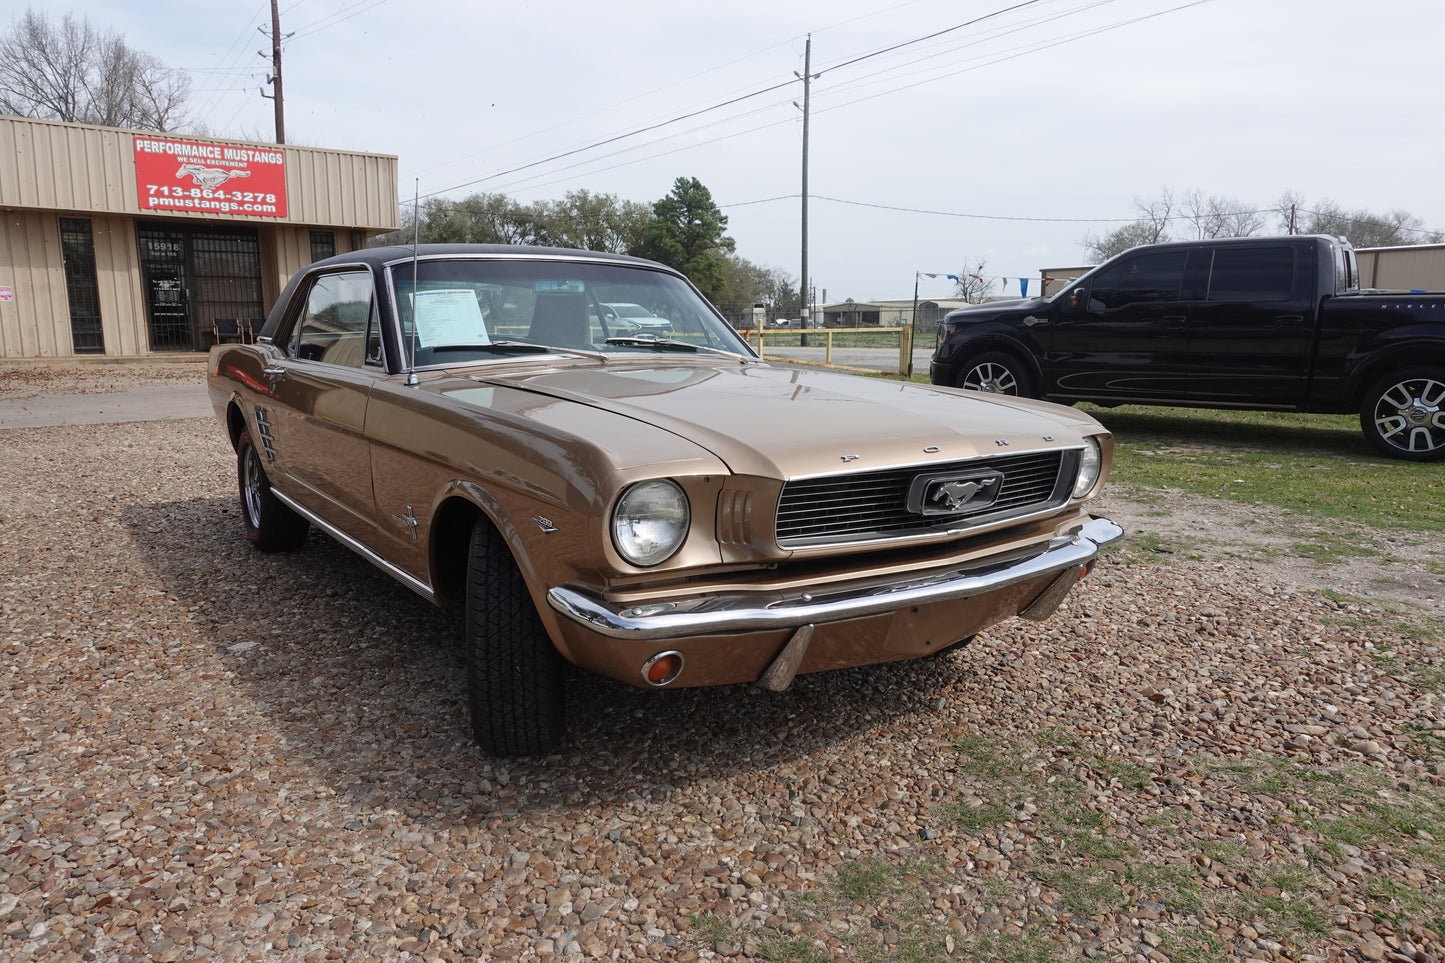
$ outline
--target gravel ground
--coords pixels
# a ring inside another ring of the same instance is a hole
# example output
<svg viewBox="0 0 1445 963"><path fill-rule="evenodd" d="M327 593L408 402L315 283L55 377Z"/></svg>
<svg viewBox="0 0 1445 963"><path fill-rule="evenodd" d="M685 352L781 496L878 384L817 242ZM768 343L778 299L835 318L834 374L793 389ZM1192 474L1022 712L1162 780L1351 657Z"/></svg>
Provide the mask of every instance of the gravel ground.
<svg viewBox="0 0 1445 963"><path fill-rule="evenodd" d="M742 687L651 694L578 673L571 690L572 742L547 760L499 763L480 756L468 734L456 622L315 533L300 553L265 557L245 545L234 493L234 459L211 420L0 431L0 569L5 585L0 633L0 960L606 959L941 960L1445 959L1445 703L1439 638L1385 609L1301 592L1252 561L1117 551L1048 622L1002 624L963 651L920 662L802 677L783 695ZM107 390L105 368L0 370L0 392ZM117 367L128 383L202 372L194 364Z"/></svg>

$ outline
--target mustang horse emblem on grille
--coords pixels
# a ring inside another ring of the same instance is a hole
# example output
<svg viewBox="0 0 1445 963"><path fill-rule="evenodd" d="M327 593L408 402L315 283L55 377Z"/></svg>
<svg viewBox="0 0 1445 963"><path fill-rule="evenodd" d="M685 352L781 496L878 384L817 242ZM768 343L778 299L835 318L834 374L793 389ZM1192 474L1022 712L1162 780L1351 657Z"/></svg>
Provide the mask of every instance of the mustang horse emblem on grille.
<svg viewBox="0 0 1445 963"><path fill-rule="evenodd" d="M995 485L999 479L995 475L972 480L954 480L935 484L927 494L927 502L931 505L940 507L949 512L958 511L970 502L978 493Z"/></svg>

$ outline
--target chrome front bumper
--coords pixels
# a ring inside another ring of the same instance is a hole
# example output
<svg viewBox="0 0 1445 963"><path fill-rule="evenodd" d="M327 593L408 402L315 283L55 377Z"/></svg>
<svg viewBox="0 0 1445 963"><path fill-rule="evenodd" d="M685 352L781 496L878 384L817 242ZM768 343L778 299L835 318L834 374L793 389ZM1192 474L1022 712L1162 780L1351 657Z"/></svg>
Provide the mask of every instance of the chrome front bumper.
<svg viewBox="0 0 1445 963"><path fill-rule="evenodd" d="M1093 518L1072 535L1052 540L1040 553L993 564L974 565L865 588L841 588L818 593L789 596L774 593L744 592L705 595L694 599L621 606L565 587L552 588L546 597L554 610L609 638L643 641L785 629L883 614L905 607L974 597L1040 578L1079 569L1096 559L1100 549L1123 538L1123 528L1106 518ZM1034 617L1045 618L1062 599L1072 582L1056 583L1061 588L1046 611L1036 607Z"/></svg>

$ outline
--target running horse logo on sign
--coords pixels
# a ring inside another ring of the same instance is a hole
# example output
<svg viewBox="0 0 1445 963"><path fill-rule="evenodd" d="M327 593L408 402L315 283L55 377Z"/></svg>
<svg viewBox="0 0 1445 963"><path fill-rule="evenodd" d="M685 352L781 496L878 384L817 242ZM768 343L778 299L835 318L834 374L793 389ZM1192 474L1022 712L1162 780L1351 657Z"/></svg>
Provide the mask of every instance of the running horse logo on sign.
<svg viewBox="0 0 1445 963"><path fill-rule="evenodd" d="M189 175L197 186L207 189L215 188L233 177L250 177L250 170L237 170L206 167L196 164L182 164L175 174L178 179L184 176Z"/></svg>

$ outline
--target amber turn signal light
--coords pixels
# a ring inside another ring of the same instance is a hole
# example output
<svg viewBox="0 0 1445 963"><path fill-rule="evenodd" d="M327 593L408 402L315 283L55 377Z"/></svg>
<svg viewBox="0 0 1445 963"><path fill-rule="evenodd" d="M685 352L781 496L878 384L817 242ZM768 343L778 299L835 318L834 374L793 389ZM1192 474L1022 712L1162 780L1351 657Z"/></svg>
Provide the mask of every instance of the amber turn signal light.
<svg viewBox="0 0 1445 963"><path fill-rule="evenodd" d="M676 679L682 670L684 663L684 655L676 650L668 650L654 655L644 662L641 671L642 678L650 685L659 687L667 685Z"/></svg>

